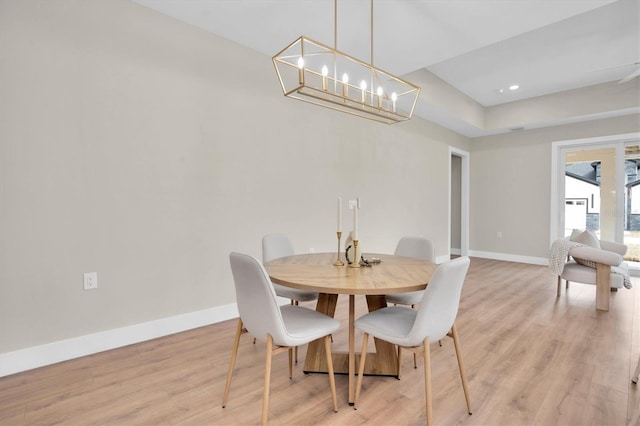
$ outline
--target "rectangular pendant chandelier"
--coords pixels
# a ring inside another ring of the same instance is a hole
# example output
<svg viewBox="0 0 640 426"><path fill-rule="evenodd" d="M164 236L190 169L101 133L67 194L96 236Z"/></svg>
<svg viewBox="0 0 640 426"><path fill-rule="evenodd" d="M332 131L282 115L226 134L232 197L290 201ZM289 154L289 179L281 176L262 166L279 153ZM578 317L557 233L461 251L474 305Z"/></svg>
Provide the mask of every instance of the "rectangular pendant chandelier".
<svg viewBox="0 0 640 426"><path fill-rule="evenodd" d="M420 88L391 74L328 46L305 37L301 36L286 47L272 58L284 95L288 97L386 124L391 124L411 119L420 92Z"/></svg>

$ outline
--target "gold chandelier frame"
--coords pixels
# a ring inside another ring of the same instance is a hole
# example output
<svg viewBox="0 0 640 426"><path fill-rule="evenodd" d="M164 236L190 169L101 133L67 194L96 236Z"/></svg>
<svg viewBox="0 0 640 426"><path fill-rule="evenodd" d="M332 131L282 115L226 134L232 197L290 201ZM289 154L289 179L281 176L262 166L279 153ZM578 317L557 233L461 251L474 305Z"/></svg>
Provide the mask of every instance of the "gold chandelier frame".
<svg viewBox="0 0 640 426"><path fill-rule="evenodd" d="M373 66L373 0L371 0L371 63L367 63L337 50L337 0L334 0L334 48L301 35L272 58L281 87L285 96L338 111L388 124L409 120L413 113L421 88Z"/></svg>

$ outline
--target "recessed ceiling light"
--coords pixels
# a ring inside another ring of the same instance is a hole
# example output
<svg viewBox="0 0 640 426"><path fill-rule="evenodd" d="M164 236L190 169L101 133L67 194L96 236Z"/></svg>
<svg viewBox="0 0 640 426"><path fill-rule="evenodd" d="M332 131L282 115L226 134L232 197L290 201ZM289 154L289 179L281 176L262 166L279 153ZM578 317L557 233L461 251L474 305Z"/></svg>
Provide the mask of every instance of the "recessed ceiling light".
<svg viewBox="0 0 640 426"><path fill-rule="evenodd" d="M512 85L508 88L513 91L519 89L519 85L515 84L513 85Z"/></svg>
<svg viewBox="0 0 640 426"><path fill-rule="evenodd" d="M500 88L502 89L497 89L495 90L497 94L502 94L504 93L504 89Z"/></svg>

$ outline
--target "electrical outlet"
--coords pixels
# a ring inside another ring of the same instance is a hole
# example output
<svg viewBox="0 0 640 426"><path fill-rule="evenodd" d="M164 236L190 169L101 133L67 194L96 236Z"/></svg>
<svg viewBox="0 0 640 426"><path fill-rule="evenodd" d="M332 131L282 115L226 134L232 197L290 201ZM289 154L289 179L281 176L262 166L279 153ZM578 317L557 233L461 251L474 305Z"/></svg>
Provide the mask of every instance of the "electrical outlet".
<svg viewBox="0 0 640 426"><path fill-rule="evenodd" d="M349 200L349 209L353 209L356 208L357 204L357 200Z"/></svg>
<svg viewBox="0 0 640 426"><path fill-rule="evenodd" d="M98 288L97 277L97 272L92 272L88 273L84 273L84 289L87 290L96 289Z"/></svg>

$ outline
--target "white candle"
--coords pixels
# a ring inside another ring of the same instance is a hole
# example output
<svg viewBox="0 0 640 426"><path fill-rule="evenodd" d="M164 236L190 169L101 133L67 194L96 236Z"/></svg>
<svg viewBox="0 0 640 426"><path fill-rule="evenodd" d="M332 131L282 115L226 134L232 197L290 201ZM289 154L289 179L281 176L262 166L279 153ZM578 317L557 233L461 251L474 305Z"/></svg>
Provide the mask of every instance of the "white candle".
<svg viewBox="0 0 640 426"><path fill-rule="evenodd" d="M358 240L358 212L357 214L358 209L357 205L355 206L354 207L354 225L353 236L353 240Z"/></svg>
<svg viewBox="0 0 640 426"><path fill-rule="evenodd" d="M366 99L365 94L366 96L366 88L367 86L366 81L362 80L360 84L361 92L361 101L364 105Z"/></svg>
<svg viewBox="0 0 640 426"><path fill-rule="evenodd" d="M338 197L338 202L337 221L337 232L341 232L341 218L342 202L342 198L340 197Z"/></svg>

